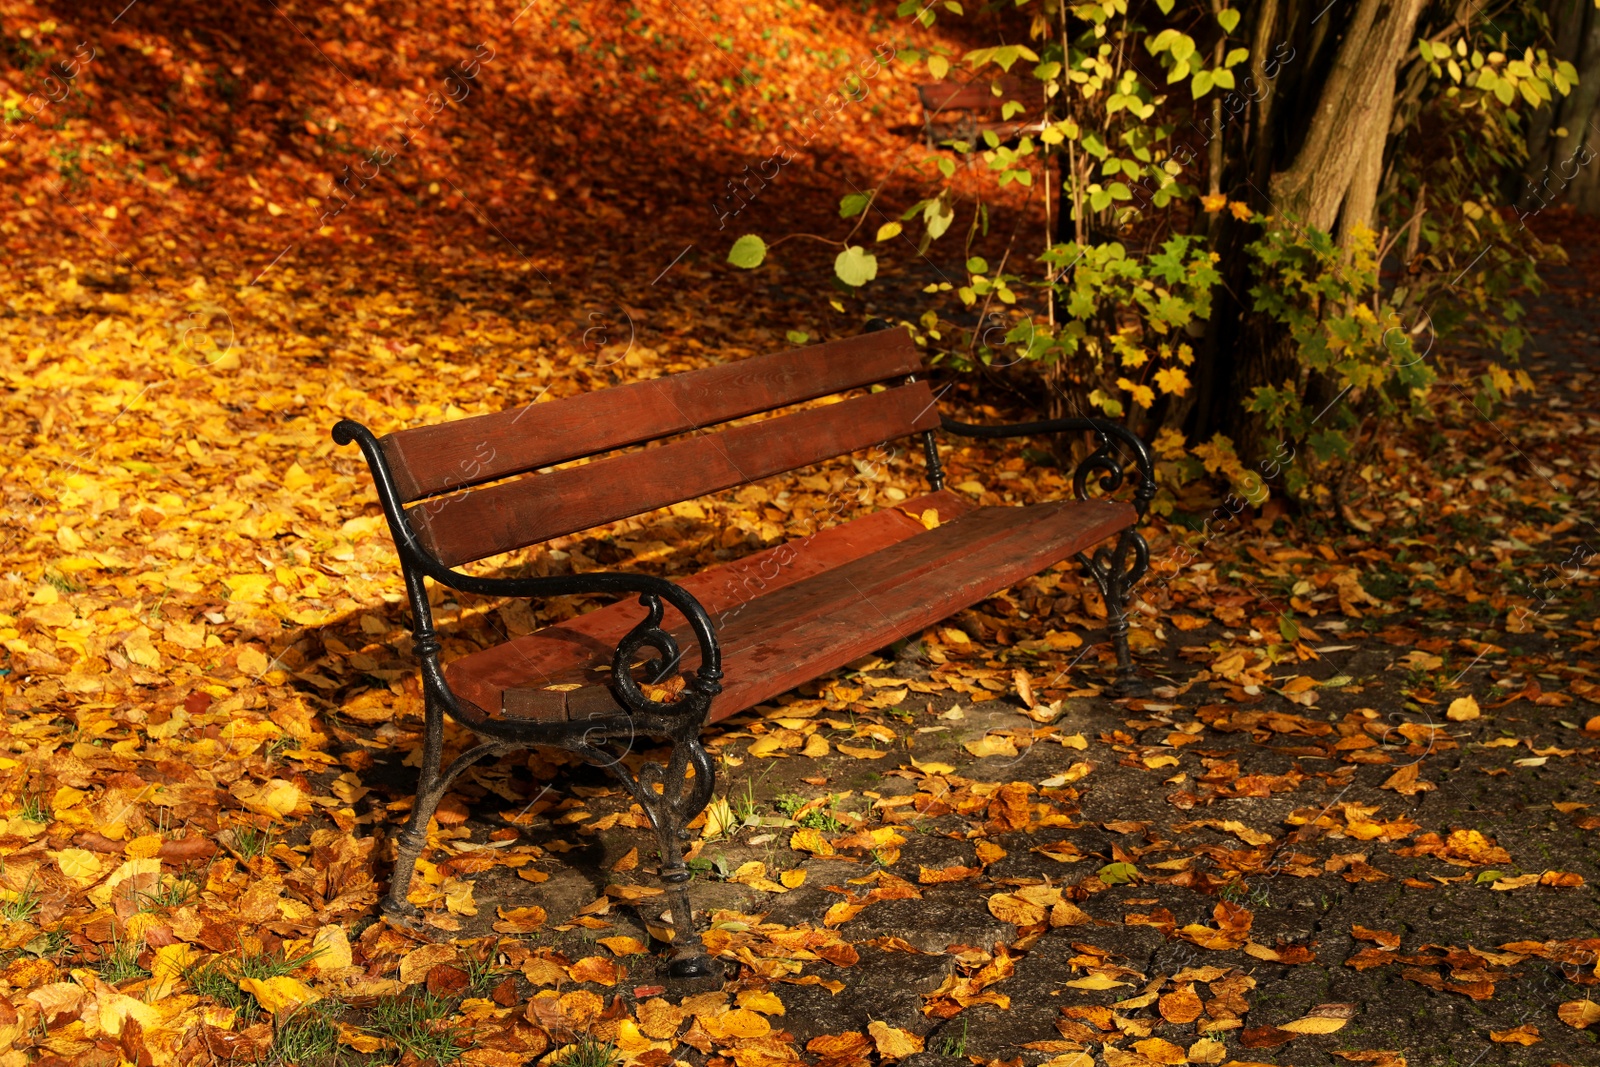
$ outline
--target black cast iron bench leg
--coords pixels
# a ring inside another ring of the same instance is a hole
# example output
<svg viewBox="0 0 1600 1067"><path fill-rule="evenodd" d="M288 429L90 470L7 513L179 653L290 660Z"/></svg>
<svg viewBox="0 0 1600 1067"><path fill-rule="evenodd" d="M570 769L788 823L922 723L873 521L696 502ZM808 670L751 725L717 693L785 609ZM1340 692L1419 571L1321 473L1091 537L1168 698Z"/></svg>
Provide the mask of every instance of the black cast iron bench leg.
<svg viewBox="0 0 1600 1067"><path fill-rule="evenodd" d="M1123 530L1113 548L1098 548L1091 556L1081 553L1076 557L1094 579L1105 601L1108 619L1107 629L1117 658L1117 676L1111 688L1113 698L1148 695L1149 686L1139 678L1133 664L1129 642L1129 611L1134 587L1148 569L1149 551L1146 542L1133 528Z"/></svg>
<svg viewBox="0 0 1600 1067"><path fill-rule="evenodd" d="M444 711L430 695L426 701L426 729L422 766L411 813L406 826L397 837L397 854L388 892L382 906L382 913L408 927L416 927L422 919L422 911L408 901L408 896L417 860L426 844L428 826L440 802L455 778L485 757L497 756L526 746L496 740L486 741L466 750L441 771L443 740Z"/></svg>
<svg viewBox="0 0 1600 1067"><path fill-rule="evenodd" d="M719 974L715 963L706 952L695 925L688 886L692 876L684 860L684 846L690 836L687 826L708 804L715 784L715 765L700 740L701 722L685 715L669 726L667 734L673 750L666 766L653 762L643 762L636 778L622 760L597 744L583 746L586 759L611 771L645 812L657 839L660 862L658 876L666 895L674 933L675 948L666 971L670 977L680 979L710 978Z"/></svg>

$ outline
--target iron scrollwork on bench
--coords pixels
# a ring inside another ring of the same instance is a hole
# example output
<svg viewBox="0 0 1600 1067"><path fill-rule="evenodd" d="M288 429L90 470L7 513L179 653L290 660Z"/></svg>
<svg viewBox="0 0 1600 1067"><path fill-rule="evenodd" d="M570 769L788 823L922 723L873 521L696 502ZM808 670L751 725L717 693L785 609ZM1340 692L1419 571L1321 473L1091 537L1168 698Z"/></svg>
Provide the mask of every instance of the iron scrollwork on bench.
<svg viewBox="0 0 1600 1067"><path fill-rule="evenodd" d="M1068 418L999 426L972 424L943 418L942 429L956 435L977 438L1039 436L1073 432L1093 433L1096 447L1074 470L1073 484L1075 499L1089 501L1091 478L1107 495L1119 491L1126 482L1129 456L1139 472L1132 504L1143 519L1156 491L1153 459L1145 442L1123 426L1087 418ZM1117 658L1117 678L1111 690L1114 696L1140 695L1147 689L1133 666L1128 639L1128 612L1134 587L1149 569L1149 547L1134 527L1123 530L1113 545L1097 547L1092 554L1081 552L1074 556L1098 585L1107 605L1108 629Z"/></svg>
<svg viewBox="0 0 1600 1067"><path fill-rule="evenodd" d="M423 764L411 816L397 840L396 866L382 910L395 921L416 928L421 912L406 900L416 863L426 843L428 823L453 780L478 761L534 745L563 748L612 772L644 811L656 835L661 857L659 876L666 889L675 932L682 935L668 970L673 977L694 978L715 973L695 933L687 888L690 874L682 856L689 822L707 805L714 790L715 766L699 738L709 719L712 700L722 690L721 653L710 616L692 594L674 583L645 574L601 573L524 578L475 577L446 566L420 544L408 519L381 442L365 427L346 419L335 426L332 437L339 444L357 443L366 457L400 560L413 618L414 647L422 668L426 714ZM445 676L424 578L459 591L491 597L534 598L579 594L636 594L648 614L619 643L612 660L610 693L615 705L592 709L587 716L565 721L500 717L457 698ZM667 604L686 618L700 652L700 667L686 675L682 689L670 702L650 698L633 674L637 654L646 647L659 654L642 665L644 685L660 684L678 669L683 657L677 642L662 626ZM638 735L667 739L672 745L667 766L645 762L636 777L611 746L630 743ZM446 713L482 739L441 770L444 718Z"/></svg>

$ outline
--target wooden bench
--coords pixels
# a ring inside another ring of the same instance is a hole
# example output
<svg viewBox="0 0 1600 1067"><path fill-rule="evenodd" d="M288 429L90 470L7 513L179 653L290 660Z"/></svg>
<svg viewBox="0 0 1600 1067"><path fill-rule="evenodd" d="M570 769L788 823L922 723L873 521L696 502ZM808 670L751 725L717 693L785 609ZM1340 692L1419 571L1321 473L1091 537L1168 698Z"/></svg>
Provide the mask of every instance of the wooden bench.
<svg viewBox="0 0 1600 1067"><path fill-rule="evenodd" d="M699 740L703 728L901 639L1071 556L1086 565L1104 593L1118 664L1118 693L1138 686L1126 641L1129 591L1148 566L1148 549L1134 527L1155 491L1149 451L1124 428L1082 418L991 428L941 419L910 334L897 328L481 416L377 436L349 419L333 428L334 441L361 445L398 551L425 689L426 731L418 789L383 909L392 920L415 928L420 913L406 898L433 812L453 779L479 759L535 745L561 747L614 772L653 824L678 947L666 972L676 978L713 973L694 930L682 850L688 824L712 797L716 768ZM468 575L459 566L901 439L920 436L931 490L925 495L677 581L617 571L509 579ZM934 430L984 437L1086 431L1097 448L1074 472L1075 500L985 508L944 487ZM425 580L489 598L617 594L616 603L442 664ZM671 756L632 775L616 752L641 735L667 740ZM480 742L440 769L446 715L475 733ZM1129 482L1133 503L1090 498L1091 481L1107 495ZM837 394L852 394L829 405L799 406ZM930 508L940 517L932 530L919 519Z"/></svg>
<svg viewBox="0 0 1600 1067"><path fill-rule="evenodd" d="M977 146L983 131L993 132L1001 143L1014 140L1024 134L1042 130L1042 93L1037 84L1030 89L1019 79L1007 77L994 82L981 81L963 85L944 82L917 85L917 91L923 108L926 144L931 150L944 141L958 140ZM1029 116L1019 121L1015 116Z"/></svg>

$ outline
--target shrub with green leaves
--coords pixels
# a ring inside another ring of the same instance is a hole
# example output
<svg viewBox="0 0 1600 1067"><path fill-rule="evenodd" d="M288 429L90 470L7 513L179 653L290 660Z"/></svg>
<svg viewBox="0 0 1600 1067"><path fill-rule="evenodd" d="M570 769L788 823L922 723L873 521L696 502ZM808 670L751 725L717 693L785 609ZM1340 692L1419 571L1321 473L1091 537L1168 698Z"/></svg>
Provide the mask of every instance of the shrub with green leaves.
<svg viewBox="0 0 1600 1067"><path fill-rule="evenodd" d="M1378 7L1295 0L1234 8L1224 0L1158 0L1152 5L1027 0L969 11L959 3L909 0L898 8L913 38L897 59L925 65L929 78L990 86L1015 129L975 128L931 154L911 153L871 187L843 196L839 214L849 229L834 240L835 277L848 290L874 283L886 254L935 257L954 240L966 276L927 286L928 306L908 322L938 360L964 370L1031 369L1040 407L1051 413L1124 417L1148 437L1165 428L1237 453L1246 468L1265 455L1293 455L1284 489L1313 500L1312 485L1392 421L1427 411L1438 372L1437 335L1469 328L1513 361L1523 341L1515 290L1536 283L1531 263L1553 253L1500 212L1508 177L1524 164L1528 118L1572 93L1578 71L1550 54L1546 17L1531 0L1515 0L1487 22L1437 0ZM932 28L952 17L1003 43L959 52ZM772 250L753 233L736 241L729 261L757 270ZM1482 398L1494 400L1524 382L1496 364L1482 377Z"/></svg>

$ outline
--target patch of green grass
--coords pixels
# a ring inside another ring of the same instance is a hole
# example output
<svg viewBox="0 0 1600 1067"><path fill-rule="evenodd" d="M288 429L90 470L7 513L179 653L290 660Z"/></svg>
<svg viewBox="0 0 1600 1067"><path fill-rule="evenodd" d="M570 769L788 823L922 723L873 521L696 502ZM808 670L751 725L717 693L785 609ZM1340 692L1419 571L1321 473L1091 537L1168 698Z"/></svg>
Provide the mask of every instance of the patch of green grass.
<svg viewBox="0 0 1600 1067"><path fill-rule="evenodd" d="M493 963L494 955L494 947L491 943L481 955L475 952L467 955L465 970L468 978L468 986L464 994L468 997L488 997L498 983L499 976L495 972Z"/></svg>
<svg viewBox="0 0 1600 1067"><path fill-rule="evenodd" d="M153 911L159 908L174 908L183 906L198 894L199 888L191 876L167 876L155 891L139 894L143 899L140 906L140 911Z"/></svg>
<svg viewBox="0 0 1600 1067"><path fill-rule="evenodd" d="M726 797L739 827L760 823L759 813L753 790L753 779L746 779L743 795L732 792Z"/></svg>
<svg viewBox="0 0 1600 1067"><path fill-rule="evenodd" d="M938 1049L939 1054L948 1058L964 1058L966 1054L967 1028L967 1020L963 1019L961 1032L959 1036L949 1036L944 1038Z"/></svg>
<svg viewBox="0 0 1600 1067"><path fill-rule="evenodd" d="M230 978L218 961L213 959L185 972L184 977L195 994L203 998L207 998L222 1007L233 1009L239 1022L246 1024L253 1022L260 1012L260 1006L254 996L241 990L234 979Z"/></svg>
<svg viewBox="0 0 1600 1067"><path fill-rule="evenodd" d="M693 872L705 875L716 880L727 880L731 875L733 870L725 855L720 854L713 859L702 857L687 861L686 867Z"/></svg>
<svg viewBox="0 0 1600 1067"><path fill-rule="evenodd" d="M321 955L325 950L319 947L296 957L287 957L280 949L268 952L242 954L237 964L239 978L267 979L290 975L296 970Z"/></svg>
<svg viewBox="0 0 1600 1067"><path fill-rule="evenodd" d="M41 902L39 892L30 876L29 882L17 894L15 899L0 902L0 917L12 922L25 922L38 910Z"/></svg>
<svg viewBox="0 0 1600 1067"><path fill-rule="evenodd" d="M120 983L149 977L150 973L138 964L139 944L113 939L111 945L103 951L101 959L93 966L103 981L114 986Z"/></svg>
<svg viewBox="0 0 1600 1067"><path fill-rule="evenodd" d="M51 820L49 811L42 797L35 793L30 793L23 798L22 808L19 814L25 819L40 824L48 824Z"/></svg>
<svg viewBox="0 0 1600 1067"><path fill-rule="evenodd" d="M65 931L58 929L44 932L23 946L23 950L36 957L54 959L60 962L71 958L77 954L78 950Z"/></svg>
<svg viewBox="0 0 1600 1067"><path fill-rule="evenodd" d="M1395 600L1410 595L1414 576L1408 573L1399 572L1384 566L1380 566L1361 575L1361 585L1376 598L1387 601Z"/></svg>
<svg viewBox="0 0 1600 1067"><path fill-rule="evenodd" d="M288 958L280 951L241 954L237 959L211 958L185 971L184 977L196 995L209 998L220 1006L235 1010L239 1021L249 1025L261 1014L261 1007L255 996L241 989L238 982L244 978L268 979L288 975L323 952L318 948L295 958Z"/></svg>
<svg viewBox="0 0 1600 1067"><path fill-rule="evenodd" d="M299 1010L277 1025L267 1063L276 1067L332 1067L352 1061L344 1054L339 1042L340 1034L339 1018L344 1007L336 1001L322 1001Z"/></svg>
<svg viewBox="0 0 1600 1067"><path fill-rule="evenodd" d="M267 854L272 846L272 834L268 831L246 826L234 827L234 847L238 854L247 861Z"/></svg>
<svg viewBox="0 0 1600 1067"><path fill-rule="evenodd" d="M296 747L297 743L292 737L279 737L271 740L263 747L263 760L266 767L271 768L278 760L281 754L286 750Z"/></svg>
<svg viewBox="0 0 1600 1067"><path fill-rule="evenodd" d="M77 585L61 575L47 572L44 575L44 581L61 593L73 594L83 592L83 587Z"/></svg>
<svg viewBox="0 0 1600 1067"><path fill-rule="evenodd" d="M776 808L785 815L795 820L795 824L825 832L838 832L844 829L843 824L833 815L831 798L824 804L816 804L796 794L782 794L775 799Z"/></svg>
<svg viewBox="0 0 1600 1067"><path fill-rule="evenodd" d="M620 1062L620 1057L614 1044L601 1041L591 1034L585 1034L568 1053L557 1062L563 1067L613 1067Z"/></svg>
<svg viewBox="0 0 1600 1067"><path fill-rule="evenodd" d="M468 1046L457 1042L458 1032L442 1024L451 1013L451 1004L446 1000L427 994L420 997L389 997L382 1000L373 1008L367 1029L369 1033L392 1042L403 1060L413 1056L416 1062L440 1065L451 1063L458 1059Z"/></svg>

